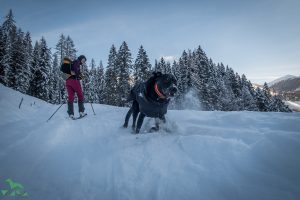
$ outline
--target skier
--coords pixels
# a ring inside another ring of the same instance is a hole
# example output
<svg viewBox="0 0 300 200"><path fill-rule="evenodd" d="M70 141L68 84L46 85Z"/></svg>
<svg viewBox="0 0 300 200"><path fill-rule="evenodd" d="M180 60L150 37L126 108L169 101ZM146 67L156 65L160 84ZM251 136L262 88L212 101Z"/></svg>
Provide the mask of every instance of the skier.
<svg viewBox="0 0 300 200"><path fill-rule="evenodd" d="M73 63L71 67L71 75L66 81L66 87L68 95L68 113L70 118L73 119L77 119L75 118L74 117L74 107L73 105L75 92L77 94L78 100L79 113L80 117L83 117L87 114L85 113L84 112L85 108L84 107L84 98L80 82L81 78L82 80L82 75L80 69L82 64L83 65L84 65L86 61L86 57L84 55L80 55Z"/></svg>

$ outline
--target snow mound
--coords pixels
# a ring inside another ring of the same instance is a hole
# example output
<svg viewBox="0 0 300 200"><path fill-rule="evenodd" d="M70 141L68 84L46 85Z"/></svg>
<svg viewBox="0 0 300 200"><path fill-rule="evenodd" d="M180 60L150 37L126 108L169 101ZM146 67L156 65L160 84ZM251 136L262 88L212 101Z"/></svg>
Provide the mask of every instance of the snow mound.
<svg viewBox="0 0 300 200"><path fill-rule="evenodd" d="M169 111L167 115L167 131L162 130L157 133L146 133L147 128L152 126L154 120L146 118L143 127L142 133L138 135L131 134L131 130L121 128L127 109L104 105L93 105L96 113L94 116L90 104L85 104L88 117L75 121L67 119L65 104L50 121L45 122L58 107L19 93L0 85L0 111L1 115L0 128L0 190L8 187L4 181L9 178L23 185L29 199L38 200L70 199L75 200L122 199L139 200L148 199L175 200L187 199L191 200L208 199L252 199L300 199L300 156L300 113L219 112L208 112L188 110L182 111ZM18 106L23 96L23 103L20 110ZM0 196L5 199L10 197Z"/></svg>

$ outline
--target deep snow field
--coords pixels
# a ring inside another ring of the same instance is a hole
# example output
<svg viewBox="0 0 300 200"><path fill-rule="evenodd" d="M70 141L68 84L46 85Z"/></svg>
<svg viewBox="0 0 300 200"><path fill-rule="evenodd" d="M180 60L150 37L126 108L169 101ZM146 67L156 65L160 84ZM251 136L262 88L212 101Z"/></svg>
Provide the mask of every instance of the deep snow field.
<svg viewBox="0 0 300 200"><path fill-rule="evenodd" d="M74 121L67 118L65 104L50 121L45 122L59 106L49 104L35 98L24 95L0 85L0 190L9 188L5 180L10 179L23 185L28 197L12 197L0 194L0 199L61 200L146 200L221 200L262 199L295 200L300 199L300 113L221 112L210 112L187 110L178 111L172 110L168 111L166 129L155 133L146 133L153 123L153 119L146 118L140 135L132 134L130 128L124 129L122 125L128 108L121 108L105 105L93 105L97 115L93 115L90 104L85 105L88 116L82 119ZM24 100L20 110L18 107L22 96Z"/></svg>

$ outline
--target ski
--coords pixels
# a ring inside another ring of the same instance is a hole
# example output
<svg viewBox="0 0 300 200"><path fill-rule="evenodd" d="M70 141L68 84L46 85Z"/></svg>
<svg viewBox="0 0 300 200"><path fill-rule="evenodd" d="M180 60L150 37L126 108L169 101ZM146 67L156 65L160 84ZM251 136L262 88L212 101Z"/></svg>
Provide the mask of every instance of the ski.
<svg viewBox="0 0 300 200"><path fill-rule="evenodd" d="M83 116L75 117L71 120L77 120L85 117L86 116L87 116L86 112Z"/></svg>

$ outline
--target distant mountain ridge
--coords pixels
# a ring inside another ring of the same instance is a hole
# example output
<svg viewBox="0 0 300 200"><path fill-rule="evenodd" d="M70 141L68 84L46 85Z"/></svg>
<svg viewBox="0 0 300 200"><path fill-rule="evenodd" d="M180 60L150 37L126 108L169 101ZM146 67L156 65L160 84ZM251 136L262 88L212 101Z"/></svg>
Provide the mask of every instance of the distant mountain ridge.
<svg viewBox="0 0 300 200"><path fill-rule="evenodd" d="M278 78L274 80L269 83L268 84L269 87L273 86L273 85L282 81L288 80L291 79L297 78L297 76L291 75L285 75L285 76Z"/></svg>
<svg viewBox="0 0 300 200"><path fill-rule="evenodd" d="M300 89L299 91L300 85L300 76L297 76L287 75L285 76L280 78L273 81L268 84L271 89L282 96L286 100L295 101L299 101L300 99Z"/></svg>

